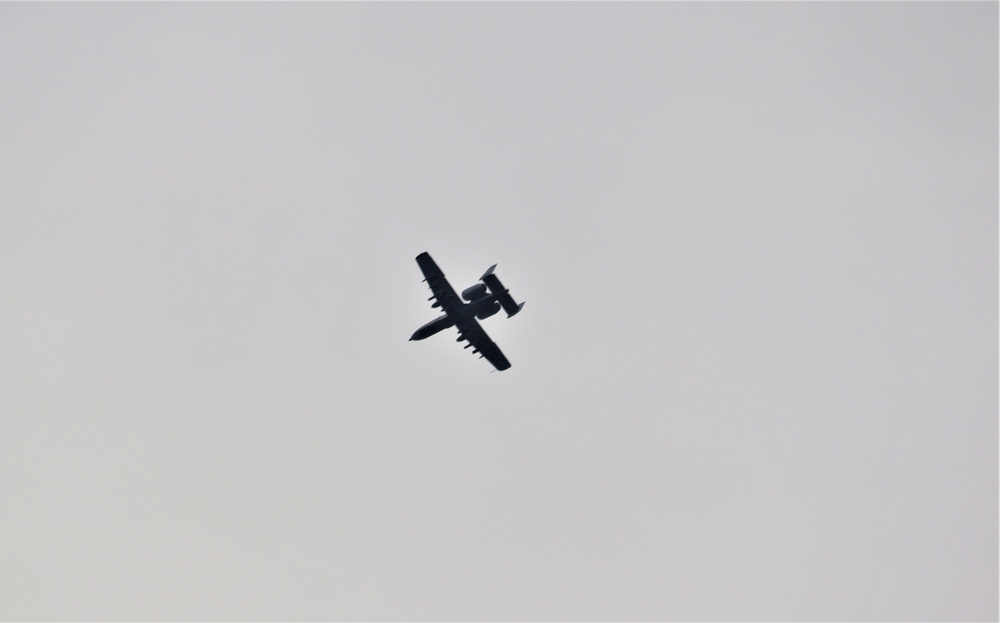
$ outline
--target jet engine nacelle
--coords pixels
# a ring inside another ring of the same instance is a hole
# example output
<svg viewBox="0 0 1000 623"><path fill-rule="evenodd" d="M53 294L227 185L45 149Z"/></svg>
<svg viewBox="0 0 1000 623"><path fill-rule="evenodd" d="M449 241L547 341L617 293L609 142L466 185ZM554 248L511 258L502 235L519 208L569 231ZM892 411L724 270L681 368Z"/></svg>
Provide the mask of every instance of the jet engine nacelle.
<svg viewBox="0 0 1000 623"><path fill-rule="evenodd" d="M462 298L469 302L484 298L487 294L487 286L483 283L479 283L462 291Z"/></svg>
<svg viewBox="0 0 1000 623"><path fill-rule="evenodd" d="M489 317L497 313L501 308L501 306L499 302L494 301L493 303L482 308L477 312L476 317L481 320Z"/></svg>

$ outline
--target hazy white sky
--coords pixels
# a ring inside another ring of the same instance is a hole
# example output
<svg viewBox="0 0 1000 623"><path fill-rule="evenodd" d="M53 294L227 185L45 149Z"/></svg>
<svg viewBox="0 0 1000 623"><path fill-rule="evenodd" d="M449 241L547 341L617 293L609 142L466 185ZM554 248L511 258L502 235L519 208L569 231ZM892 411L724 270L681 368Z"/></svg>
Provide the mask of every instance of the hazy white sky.
<svg viewBox="0 0 1000 623"><path fill-rule="evenodd" d="M324 619L995 620L998 615L997 154L998 3L495 4L1 4L0 17L0 619ZM514 366L498 375L445 334L409 343L410 333L433 316L414 256L432 253L456 288L467 287L492 263L525 312L482 323Z"/></svg>

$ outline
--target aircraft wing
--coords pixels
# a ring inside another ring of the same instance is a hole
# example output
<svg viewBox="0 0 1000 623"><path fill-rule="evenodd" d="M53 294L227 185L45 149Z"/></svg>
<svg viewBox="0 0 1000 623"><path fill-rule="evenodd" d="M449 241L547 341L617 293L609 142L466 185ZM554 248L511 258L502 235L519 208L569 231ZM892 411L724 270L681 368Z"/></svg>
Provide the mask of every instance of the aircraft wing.
<svg viewBox="0 0 1000 623"><path fill-rule="evenodd" d="M461 335L484 357L498 370L506 370L512 366L498 347L489 337L473 317L465 317L458 321L456 325Z"/></svg>
<svg viewBox="0 0 1000 623"><path fill-rule="evenodd" d="M428 253L424 252L417 256L416 260L438 304L444 312L450 315L463 306L462 301L446 279L444 274Z"/></svg>

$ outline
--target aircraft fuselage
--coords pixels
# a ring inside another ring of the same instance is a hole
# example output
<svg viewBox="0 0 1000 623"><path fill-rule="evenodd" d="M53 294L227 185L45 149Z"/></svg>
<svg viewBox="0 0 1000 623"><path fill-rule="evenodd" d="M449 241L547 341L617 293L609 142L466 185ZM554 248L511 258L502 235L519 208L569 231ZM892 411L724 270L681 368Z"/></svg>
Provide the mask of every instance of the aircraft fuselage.
<svg viewBox="0 0 1000 623"><path fill-rule="evenodd" d="M414 332L410 339L411 341L424 339L455 325L457 319L448 314L445 314L427 323ZM465 302L457 313L464 317L474 316L482 310L491 306L498 300L494 294L471 302Z"/></svg>

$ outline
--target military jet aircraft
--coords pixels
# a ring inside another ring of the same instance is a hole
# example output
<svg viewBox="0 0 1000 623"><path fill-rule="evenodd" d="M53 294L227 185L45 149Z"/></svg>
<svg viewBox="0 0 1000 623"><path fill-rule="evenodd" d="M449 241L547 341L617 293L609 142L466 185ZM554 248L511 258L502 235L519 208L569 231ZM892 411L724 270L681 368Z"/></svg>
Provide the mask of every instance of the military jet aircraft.
<svg viewBox="0 0 1000 623"><path fill-rule="evenodd" d="M484 319L496 314L502 307L510 318L524 307L524 303L517 304L494 274L495 264L486 271L478 283L464 290L460 299L446 279L444 274L428 253L424 252L417 256L416 260L433 294L428 300L435 300L431 307L443 309L445 314L426 324L413 333L410 340L421 340L455 325L460 333L457 341L468 341L464 348L473 348L473 353L479 353L481 358L485 357L497 370L506 370L512 366L500 350L479 325L477 319Z"/></svg>

